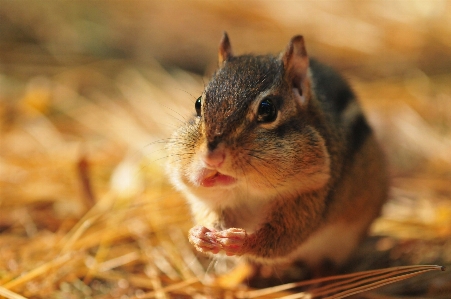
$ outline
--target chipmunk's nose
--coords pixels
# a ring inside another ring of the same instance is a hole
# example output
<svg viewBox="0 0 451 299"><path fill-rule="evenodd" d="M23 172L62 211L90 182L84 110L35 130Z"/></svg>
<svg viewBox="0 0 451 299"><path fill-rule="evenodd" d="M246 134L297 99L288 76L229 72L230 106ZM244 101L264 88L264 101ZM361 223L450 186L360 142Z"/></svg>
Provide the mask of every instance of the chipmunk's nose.
<svg viewBox="0 0 451 299"><path fill-rule="evenodd" d="M223 163L226 157L225 152L223 149L216 148L214 151L208 150L204 157L203 156L203 160L207 167L212 168L219 168Z"/></svg>

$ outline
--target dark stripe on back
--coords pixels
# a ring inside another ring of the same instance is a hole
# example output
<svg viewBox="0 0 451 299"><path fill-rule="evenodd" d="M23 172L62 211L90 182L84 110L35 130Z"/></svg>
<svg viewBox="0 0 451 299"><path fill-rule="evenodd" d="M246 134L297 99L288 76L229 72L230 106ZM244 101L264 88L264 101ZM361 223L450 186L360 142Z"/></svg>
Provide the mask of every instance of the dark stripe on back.
<svg viewBox="0 0 451 299"><path fill-rule="evenodd" d="M323 108L331 114L337 117L340 117L341 113L347 108L350 102L354 101L355 96L349 85L343 77L332 68L329 66L322 64L314 59L310 59L310 67L312 71L316 89L315 92L323 106Z"/></svg>
<svg viewBox="0 0 451 299"><path fill-rule="evenodd" d="M341 114L352 100L354 99L354 95L351 89L347 86L340 86L342 87L337 90L337 95L335 103L338 112Z"/></svg>
<svg viewBox="0 0 451 299"><path fill-rule="evenodd" d="M350 128L350 134L348 138L348 153L350 157L359 151L366 139L372 134L372 130L366 120L364 116L360 114L356 118L352 124Z"/></svg>

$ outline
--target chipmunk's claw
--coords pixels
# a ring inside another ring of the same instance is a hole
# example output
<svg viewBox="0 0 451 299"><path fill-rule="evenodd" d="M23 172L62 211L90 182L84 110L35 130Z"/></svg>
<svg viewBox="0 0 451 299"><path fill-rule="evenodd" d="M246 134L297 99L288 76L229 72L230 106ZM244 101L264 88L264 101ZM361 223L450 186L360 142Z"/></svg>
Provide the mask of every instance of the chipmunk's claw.
<svg viewBox="0 0 451 299"><path fill-rule="evenodd" d="M246 231L242 229L238 228L231 228L221 231L213 231L205 227L201 226L197 226L192 228L189 232L189 239L190 243L194 245L197 250L204 253L211 253L216 254L222 250L229 256L242 254L243 245L247 236Z"/></svg>
<svg viewBox="0 0 451 299"><path fill-rule="evenodd" d="M235 228L230 228L225 230L221 231L214 232L216 239L221 245L223 251L229 256L235 255L239 255L243 254L243 246L247 236L245 229Z"/></svg>
<svg viewBox="0 0 451 299"><path fill-rule="evenodd" d="M197 226L190 229L189 234L189 239L190 243L194 245L197 250L201 252L206 253L210 252L216 254L221 250L221 245L216 239L216 237L212 231L205 227L201 226Z"/></svg>

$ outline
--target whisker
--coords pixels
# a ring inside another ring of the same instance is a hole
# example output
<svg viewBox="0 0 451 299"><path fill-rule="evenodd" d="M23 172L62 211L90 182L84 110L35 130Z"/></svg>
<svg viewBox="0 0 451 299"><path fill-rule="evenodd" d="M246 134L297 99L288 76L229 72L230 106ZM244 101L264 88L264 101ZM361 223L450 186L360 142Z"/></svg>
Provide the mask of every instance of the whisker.
<svg viewBox="0 0 451 299"><path fill-rule="evenodd" d="M185 90L180 88L175 87L174 89L182 91L186 93L192 97L194 99L196 99L196 97L192 95L192 94Z"/></svg>
<svg viewBox="0 0 451 299"><path fill-rule="evenodd" d="M263 161L263 162L268 165L264 166L265 167L269 169L272 172L280 176L281 174L282 176L284 175L278 168L274 168L274 163L272 163L261 157L257 155L251 154L249 153L248 155L255 158L261 160L259 161Z"/></svg>
<svg viewBox="0 0 451 299"><path fill-rule="evenodd" d="M185 124L187 121L186 117L177 111L165 105L162 105L162 106L176 114L180 117L182 118L180 119L169 113L165 113L168 115L172 117L178 121L183 124Z"/></svg>
<svg viewBox="0 0 451 299"><path fill-rule="evenodd" d="M264 174L259 170L249 161L247 161L247 164L253 168L262 178L265 178ZM277 190L273 184L268 180L266 180L267 183L277 191Z"/></svg>
<svg viewBox="0 0 451 299"><path fill-rule="evenodd" d="M170 138L166 138L164 139L160 139L149 143L144 146L144 148L151 146L155 144L166 144L169 140L170 142Z"/></svg>
<svg viewBox="0 0 451 299"><path fill-rule="evenodd" d="M161 160L169 158L170 157L175 156L177 155L168 155L154 160L151 162L156 162ZM181 161L190 159L193 154L194 153L188 153L186 154L190 154L190 156L185 158L181 158L176 160L173 161L175 162L179 162Z"/></svg>

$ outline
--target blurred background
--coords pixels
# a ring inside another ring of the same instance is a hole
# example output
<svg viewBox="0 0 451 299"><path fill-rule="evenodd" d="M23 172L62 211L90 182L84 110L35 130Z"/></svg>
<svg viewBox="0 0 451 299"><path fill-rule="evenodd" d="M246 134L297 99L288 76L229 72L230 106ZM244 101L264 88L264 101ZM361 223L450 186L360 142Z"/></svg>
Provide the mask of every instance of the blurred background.
<svg viewBox="0 0 451 299"><path fill-rule="evenodd" d="M193 113L193 104L216 67L218 44L224 30L228 32L235 53L277 53L283 50L291 37L297 34L304 35L309 55L329 64L344 74L356 92L388 156L392 181L391 199L372 229L372 235L385 236L377 248L392 255L392 260L403 256L406 264L451 263L451 2L443 0L317 1L206 1L12 1L0 0L0 297L8 291L34 298L97 298L142 296L153 290L161 296L172 296L164 287L173 283L190 284L174 289L184 296L205 294L201 283L206 269L194 258L185 239L185 232L190 226L190 218L183 200L168 184L164 172L164 141L178 125ZM451 294L450 276L439 282L443 294ZM165 260L166 265L158 264L154 260Z"/></svg>

